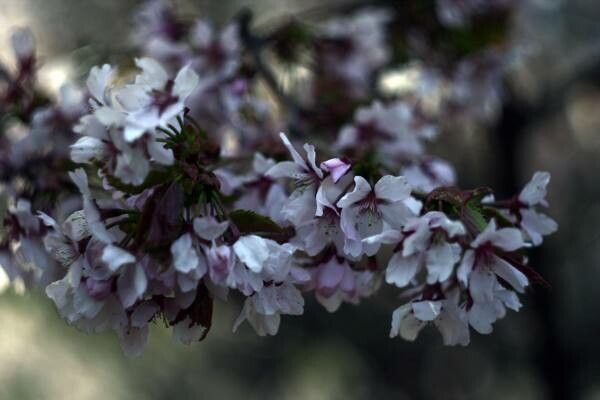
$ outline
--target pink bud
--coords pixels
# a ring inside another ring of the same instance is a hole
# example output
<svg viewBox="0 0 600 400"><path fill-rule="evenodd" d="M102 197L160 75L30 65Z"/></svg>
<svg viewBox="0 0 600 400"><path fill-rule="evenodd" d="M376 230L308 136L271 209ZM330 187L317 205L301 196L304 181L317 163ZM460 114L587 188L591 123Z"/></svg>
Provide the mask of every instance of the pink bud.
<svg viewBox="0 0 600 400"><path fill-rule="evenodd" d="M323 170L330 173L333 179L334 183L337 183L344 174L351 168L351 164L347 163L342 160L338 158L335 158L322 162L320 166Z"/></svg>
<svg viewBox="0 0 600 400"><path fill-rule="evenodd" d="M349 266L346 262L340 263L336 258L332 258L328 263L320 265L316 277L316 284L318 292L325 297L330 297L339 289L349 294L353 293L355 289L355 283L351 268Z"/></svg>

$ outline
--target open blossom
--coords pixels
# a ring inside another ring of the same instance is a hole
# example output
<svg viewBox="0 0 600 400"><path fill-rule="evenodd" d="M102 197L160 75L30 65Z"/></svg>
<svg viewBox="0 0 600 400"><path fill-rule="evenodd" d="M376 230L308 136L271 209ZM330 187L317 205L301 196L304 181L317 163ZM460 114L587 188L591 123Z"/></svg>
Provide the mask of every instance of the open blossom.
<svg viewBox="0 0 600 400"><path fill-rule="evenodd" d="M132 41L136 44L144 49L145 54L166 62L180 61L186 57L189 52L188 46L181 42L188 30L185 24L178 20L168 2L161 0L152 0L145 3L134 15L134 28L132 34Z"/></svg>
<svg viewBox="0 0 600 400"><path fill-rule="evenodd" d="M282 214L282 209L287 199L284 187L275 180L265 175L268 170L276 164L274 160L266 157L260 153L255 153L252 164L252 169L249 173L239 176L223 168L214 170L221 184L222 191L230 195L235 191L241 192L239 197L235 203L236 208L255 211L263 215L267 215L276 222L283 223L285 220Z"/></svg>
<svg viewBox="0 0 600 400"><path fill-rule="evenodd" d="M286 243L281 245L272 240L263 238L255 235L242 236L232 247L236 255L246 267L255 273L260 275L264 281L282 282L286 280L291 272L292 264L292 256L296 249L293 245Z"/></svg>
<svg viewBox="0 0 600 400"><path fill-rule="evenodd" d="M335 208L331 201L336 199L344 186L339 181L344 174L349 170L349 166L344 162L338 159L323 162L324 170L316 165L316 152L313 145L305 144L304 149L306 153L305 157L301 156L291 143L285 134L281 133L280 137L290 153L294 161L283 161L274 165L266 172L266 176L273 179L284 178L294 179L296 187L284 205L282 211L282 216L290 221L296 226L301 226L311 221L313 216L321 216L326 208ZM335 171L335 177L331 171Z"/></svg>
<svg viewBox="0 0 600 400"><path fill-rule="evenodd" d="M431 158L412 162L405 166L401 170L401 175L405 176L409 184L415 192L428 193L439 187L446 186L453 186L456 182L456 174L453 167L447 162L440 159Z"/></svg>
<svg viewBox="0 0 600 400"><path fill-rule="evenodd" d="M199 72L201 77L199 86L201 91L210 89L229 78L233 77L241 62L241 47L239 35L239 28L237 24L233 23L226 26L221 32L217 32L208 20L198 20L191 28L190 37L192 64L195 70Z"/></svg>
<svg viewBox="0 0 600 400"><path fill-rule="evenodd" d="M495 220L491 220L483 232L479 234L471 244L471 249L466 251L458 271L458 277L462 284L468 287L474 301L491 301L494 297L493 290L498 276L509 284L515 290L522 293L529 282L525 275L498 254L499 251L511 252L525 246L521 232L514 228L505 228L497 229Z"/></svg>
<svg viewBox="0 0 600 400"><path fill-rule="evenodd" d="M364 94L369 83L370 76L385 64L390 57L389 50L386 46L385 39L385 25L389 18L389 14L383 9L377 10L373 9L361 11L349 17L333 19L327 22L322 30L319 46L325 72L346 82L351 95L359 97Z"/></svg>
<svg viewBox="0 0 600 400"><path fill-rule="evenodd" d="M335 312L343 302L358 304L361 298L371 296L379 287L380 282L377 275L371 271L361 270L353 270L349 263L344 259L334 256L311 270L311 281L305 286L305 290L314 290L316 298L329 312Z"/></svg>
<svg viewBox="0 0 600 400"><path fill-rule="evenodd" d="M27 288L40 284L46 284L60 274L60 268L53 259L45 250L43 239L44 235L44 228L40 220L32 212L32 205L30 201L22 198L16 199L8 197L4 226L5 230L0 239L0 270L7 281L4 286L11 284L16 288L19 286Z"/></svg>
<svg viewBox="0 0 600 400"><path fill-rule="evenodd" d="M336 250L337 254L341 255L345 254L344 246L346 238L341 226L340 213L327 207L321 216L313 218L308 222L300 226L296 227L296 237L299 242L303 244L301 246L310 256L314 256L322 251L328 246L333 245Z"/></svg>
<svg viewBox="0 0 600 400"><path fill-rule="evenodd" d="M386 282L401 287L407 286L423 266L427 272L427 283L431 285L437 282L445 282L450 276L456 263L460 260L461 252L461 246L457 243L449 243L448 240L456 236L465 234L465 230L461 222L449 220L443 213L432 211L420 217L410 219L404 226L401 231L390 230L364 240L367 243L401 243L401 250L393 253L386 270Z"/></svg>
<svg viewBox="0 0 600 400"><path fill-rule="evenodd" d="M262 290L247 298L241 313L234 325L234 332L242 322L246 320L250 323L258 335L262 336L269 335L275 335L278 331L282 314L289 315L301 315L303 312L304 300L299 290L292 285L287 283L277 285L273 285L263 288Z"/></svg>
<svg viewBox="0 0 600 400"><path fill-rule="evenodd" d="M355 186L353 190L345 195L338 201L337 206L341 208L341 226L346 236L345 251L355 257L363 253L370 256L376 253L380 247L379 243L363 243L362 239L381 233L384 227L384 222L394 228L400 228L413 214L405 202L410 196L411 190L404 177L394 177L386 174L373 187L363 178L359 176L354 178Z"/></svg>
<svg viewBox="0 0 600 400"><path fill-rule="evenodd" d="M439 300L419 300L408 303L396 309L393 313L390 333L390 337L400 336L404 339L410 341L414 341L417 337L420 331L428 324L433 324L440 331L445 345L467 345L470 340L469 326L464 309L460 308L458 304L459 294L457 290L449 293L448 298Z"/></svg>
<svg viewBox="0 0 600 400"><path fill-rule="evenodd" d="M146 132L152 133L156 128L165 126L184 110L184 104L185 100L197 86L199 78L195 72L188 66L182 68L174 79L170 80L168 74L158 62L149 58L136 59L136 64L143 72L136 77L134 84L126 86L115 94L117 100L126 115L122 122L115 116L115 123L122 123L124 127L124 137L129 142L133 141L140 137Z"/></svg>
<svg viewBox="0 0 600 400"><path fill-rule="evenodd" d="M542 243L542 237L550 234L556 231L558 227L556 222L546 215L535 210L536 207L547 207L546 196L546 188L550 180L550 174L546 172L536 172L529 183L523 189L517 198L522 205L518 209L517 213L520 218L519 224L526 235L534 245L538 245Z"/></svg>
<svg viewBox="0 0 600 400"><path fill-rule="evenodd" d="M437 134L437 128L419 112L416 105L404 100L386 104L376 101L367 107L358 108L354 116L354 122L350 125L345 125L340 131L335 145L342 150L354 150L365 151L374 147L388 158L402 161L411 160L423 154L424 142L433 139Z"/></svg>
<svg viewBox="0 0 600 400"><path fill-rule="evenodd" d="M485 230L479 234L471 244L471 249L466 251L457 272L458 281L467 288L473 303L469 312L469 324L481 333L491 333L491 323L504 315L504 305L516 311L521 307L514 291L523 293L529 282L528 278L514 265L502 256L502 252L511 252L521 248L525 245L521 232L515 228L505 228L497 229L495 220L491 220ZM499 277L509 285L509 289L499 284Z"/></svg>
<svg viewBox="0 0 600 400"><path fill-rule="evenodd" d="M164 147L160 141L167 136L156 129L167 125L183 112L185 99L194 90L199 78L189 67L184 67L172 81L162 66L152 59L145 58L136 60L137 65L142 69L142 73L137 76L134 83L118 89L111 88L110 83L115 73L114 69L108 65L92 68L87 81L88 90L92 96L93 113L82 117L75 130L84 136L71 146L71 157L75 162L90 163L98 160L106 163L108 172L121 179L124 183L141 184L149 172L151 161L164 165L171 165L174 161L172 151Z"/></svg>

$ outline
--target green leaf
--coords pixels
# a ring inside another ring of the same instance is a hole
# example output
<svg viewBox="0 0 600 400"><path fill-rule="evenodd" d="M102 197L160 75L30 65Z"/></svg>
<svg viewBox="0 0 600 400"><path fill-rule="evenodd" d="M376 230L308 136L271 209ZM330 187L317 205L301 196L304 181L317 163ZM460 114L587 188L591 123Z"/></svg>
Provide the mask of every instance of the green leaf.
<svg viewBox="0 0 600 400"><path fill-rule="evenodd" d="M285 230L268 217L261 215L249 210L235 210L228 215L238 229L240 233L245 234L255 233L258 234L283 234Z"/></svg>
<svg viewBox="0 0 600 400"><path fill-rule="evenodd" d="M478 231L483 231L488 224L484 216L484 212L480 202L472 200L469 200L465 205L462 210L463 218L467 220L470 224L469 225L476 227Z"/></svg>

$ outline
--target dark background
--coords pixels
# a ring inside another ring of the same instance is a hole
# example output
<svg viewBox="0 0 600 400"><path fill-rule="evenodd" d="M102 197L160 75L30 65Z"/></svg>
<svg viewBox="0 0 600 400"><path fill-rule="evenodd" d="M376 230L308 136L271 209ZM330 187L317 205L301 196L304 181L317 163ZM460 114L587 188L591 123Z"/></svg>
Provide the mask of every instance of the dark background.
<svg viewBox="0 0 600 400"><path fill-rule="evenodd" d="M176 399L195 398L236 399L353 399L376 398L415 399L600 399L600 192L600 3L593 0L533 0L521 6L514 26L515 36L527 44L527 56L508 76L506 100L500 120L487 131L469 130L452 133L441 139L435 151L456 163L461 187L489 185L502 194L513 194L538 169L553 173L549 191L550 213L561 226L532 257L532 263L546 278L553 288L534 287L522 298L524 309L498 322L491 336L473 335L470 347L445 348L434 329L426 329L416 343L388 339L391 311L401 303L387 292L358 306L345 305L335 314L330 314L310 299L302 317L284 317L278 337L258 338L247 325L235 335L230 330L240 305L217 305L213 330L205 342L191 347L175 344L164 327L154 326L146 353L137 359L125 359L113 334L88 336L66 325L42 293L17 294L11 289L0 298L0 399ZM130 54L127 45L131 12L139 2L118 0L0 0L0 58L9 59L7 41L11 27L29 25L35 32L44 64L40 82L52 92L66 79L83 80L91 65L107 62L118 63ZM177 2L183 11L198 13L223 22L245 4L254 10L259 22L311 7L317 1L200 1Z"/></svg>

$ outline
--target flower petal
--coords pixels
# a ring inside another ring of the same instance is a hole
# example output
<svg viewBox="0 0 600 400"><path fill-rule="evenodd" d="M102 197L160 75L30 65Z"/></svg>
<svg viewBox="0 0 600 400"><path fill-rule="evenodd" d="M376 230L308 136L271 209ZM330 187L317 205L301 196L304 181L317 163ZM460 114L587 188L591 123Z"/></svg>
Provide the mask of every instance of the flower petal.
<svg viewBox="0 0 600 400"><path fill-rule="evenodd" d="M411 189L407 182L406 178L402 176L395 177L390 175L385 175L375 185L374 189L377 199L393 202L401 201L409 197Z"/></svg>
<svg viewBox="0 0 600 400"><path fill-rule="evenodd" d="M176 270L184 274L190 272L198 266L199 262L198 256L192 245L192 238L190 234L186 233L172 243L170 250L173 258L173 264Z"/></svg>
<svg viewBox="0 0 600 400"><path fill-rule="evenodd" d="M385 277L386 283L393 284L399 287L403 287L409 284L416 274L419 265L420 257L417 255L407 257L403 257L400 252L396 252L390 260L386 269Z"/></svg>
<svg viewBox="0 0 600 400"><path fill-rule="evenodd" d="M223 235L229 226L229 221L218 222L215 218L211 216L204 217L195 218L193 223L194 231L198 236L204 239L209 240L214 240Z"/></svg>
<svg viewBox="0 0 600 400"><path fill-rule="evenodd" d="M341 208L345 208L365 198L371 191L371 187L367 181L361 176L355 176L354 179L355 186L352 192L346 194L338 201L337 206Z"/></svg>
<svg viewBox="0 0 600 400"><path fill-rule="evenodd" d="M184 99L190 95L194 91L197 86L199 82L199 77L189 65L186 65L180 70L174 80L173 93L176 96L181 99Z"/></svg>
<svg viewBox="0 0 600 400"><path fill-rule="evenodd" d="M546 188L550 180L550 174L547 172L536 172L533 176L529 183L528 182L519 195L519 200L524 203L530 206L543 203L545 199L547 193Z"/></svg>

